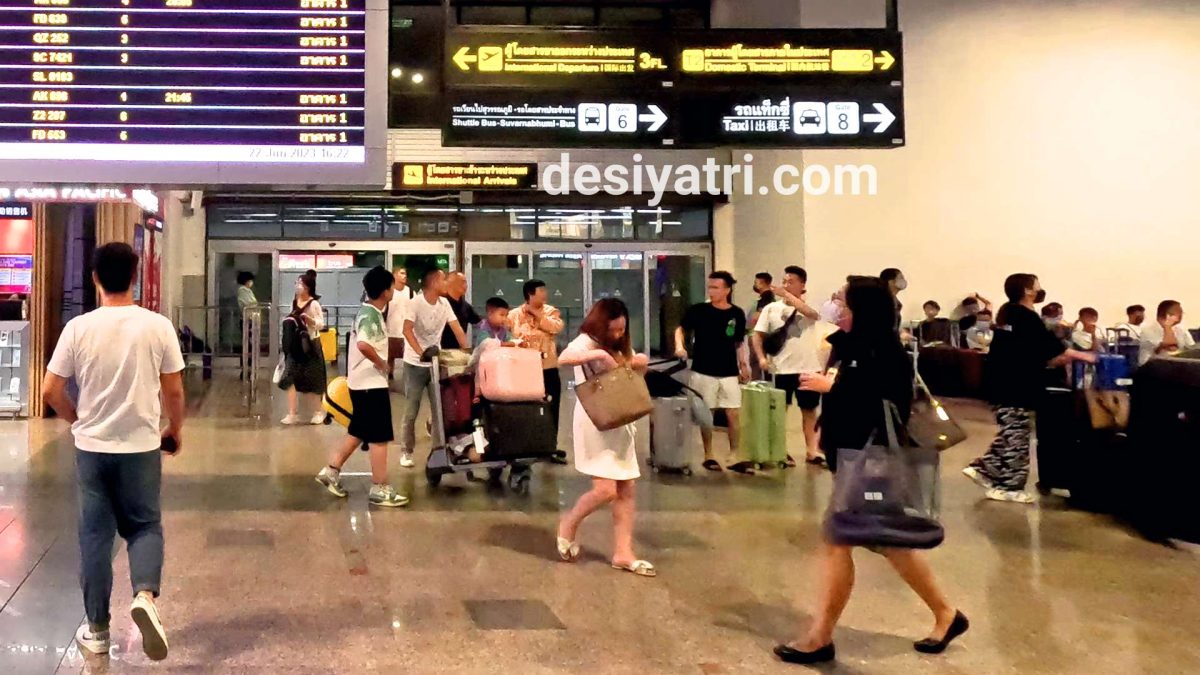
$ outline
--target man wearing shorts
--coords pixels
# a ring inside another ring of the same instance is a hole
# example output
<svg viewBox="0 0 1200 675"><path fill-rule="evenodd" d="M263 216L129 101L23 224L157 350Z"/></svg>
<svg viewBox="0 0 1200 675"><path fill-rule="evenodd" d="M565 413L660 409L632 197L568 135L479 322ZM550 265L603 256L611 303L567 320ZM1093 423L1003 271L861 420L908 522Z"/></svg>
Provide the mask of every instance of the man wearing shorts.
<svg viewBox="0 0 1200 675"><path fill-rule="evenodd" d="M394 295L394 278L385 268L378 266L366 272L363 282L368 301L364 303L355 320L355 345L348 356L348 383L352 408L347 438L331 451L330 462L315 479L336 497L346 497L347 493L340 481L341 467L362 444L368 444L373 487L369 490L369 503L385 507L401 507L408 503L408 498L397 493L388 480L387 463L387 446L394 438L388 382L391 367L386 358L388 354L388 340L383 312Z"/></svg>
<svg viewBox="0 0 1200 675"><path fill-rule="evenodd" d="M690 334L693 342L690 386L700 395L709 409L725 411L728 422L728 437L731 455L735 452L738 445L738 413L741 406L741 383L749 380L750 371L745 343L746 315L741 309L730 302L735 279L728 272L718 271L709 275L707 285L708 302L689 307L675 333L676 356L687 359L686 337ZM703 467L712 471L721 471L721 464L714 458L712 429L701 426L701 432L705 456ZM734 464L730 469L743 470L743 464Z"/></svg>
<svg viewBox="0 0 1200 675"><path fill-rule="evenodd" d="M830 349L825 339L837 329L831 324L821 321L819 312L802 299L806 291L807 272L798 266L788 266L785 271L783 286L773 289L777 300L764 308L755 327L752 342L756 358L764 373L772 374L775 387L786 392L788 406L794 402L801 409L806 450L806 461L811 464L823 464L825 459L817 444L817 409L821 401L819 392L800 391L800 376L804 373L819 373L825 370ZM782 330L787 330L783 347L777 354L769 355L764 352L764 337ZM789 453L787 460L788 466L794 466L795 462Z"/></svg>

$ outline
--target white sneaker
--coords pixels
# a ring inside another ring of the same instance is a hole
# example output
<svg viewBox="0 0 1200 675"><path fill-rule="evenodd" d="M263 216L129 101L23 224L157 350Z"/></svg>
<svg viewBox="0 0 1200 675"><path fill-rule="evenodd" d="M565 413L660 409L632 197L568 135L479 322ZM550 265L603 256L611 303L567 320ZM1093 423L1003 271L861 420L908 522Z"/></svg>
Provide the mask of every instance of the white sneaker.
<svg viewBox="0 0 1200 675"><path fill-rule="evenodd" d="M326 465L315 478L316 482L322 485L332 494L337 497L342 498L346 497L347 493L340 483L340 472Z"/></svg>
<svg viewBox="0 0 1200 675"><path fill-rule="evenodd" d="M414 457L412 452L402 452L400 459L400 466L404 468L413 468L415 465Z"/></svg>
<svg viewBox="0 0 1200 675"><path fill-rule="evenodd" d="M81 649L95 655L108 655L110 648L110 637L108 631L93 633L90 629L89 624L85 622L77 631L75 637L77 643Z"/></svg>
<svg viewBox="0 0 1200 675"><path fill-rule="evenodd" d="M155 605L153 601L147 594L139 593L133 602L131 608L131 617L141 633L144 653L152 660L157 661L164 660L168 654L168 642Z"/></svg>
<svg viewBox="0 0 1200 675"><path fill-rule="evenodd" d="M962 474L968 477L978 485L986 489L991 489L995 487L992 481L975 468L976 467L968 466L962 470Z"/></svg>
<svg viewBox="0 0 1200 675"><path fill-rule="evenodd" d="M378 506L391 507L401 507L406 506L409 502L408 498L397 493L395 489L389 485L373 485L370 490L369 495L369 502Z"/></svg>
<svg viewBox="0 0 1200 675"><path fill-rule="evenodd" d="M287 426L297 425L300 424L301 420L300 416L295 414L289 414L281 420L281 424Z"/></svg>
<svg viewBox="0 0 1200 675"><path fill-rule="evenodd" d="M1033 495L1025 491L1009 491L996 488L990 488L985 494L986 498L997 501L1014 502L1024 504L1031 504L1036 501Z"/></svg>
<svg viewBox="0 0 1200 675"><path fill-rule="evenodd" d="M327 415L325 412L318 412L314 414L309 423L312 425L324 425Z"/></svg>

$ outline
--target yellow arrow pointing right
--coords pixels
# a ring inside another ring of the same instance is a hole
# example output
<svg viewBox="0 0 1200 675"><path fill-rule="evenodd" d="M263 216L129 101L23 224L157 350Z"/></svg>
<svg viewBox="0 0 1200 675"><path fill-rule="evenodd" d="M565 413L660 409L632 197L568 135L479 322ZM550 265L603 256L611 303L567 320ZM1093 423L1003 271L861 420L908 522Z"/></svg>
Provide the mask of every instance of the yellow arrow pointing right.
<svg viewBox="0 0 1200 675"><path fill-rule="evenodd" d="M879 64L880 70L885 71L889 70L895 64L895 58L886 50L882 50L879 56L875 58L875 63Z"/></svg>
<svg viewBox="0 0 1200 675"><path fill-rule="evenodd" d="M470 70L469 64L477 61L477 56L469 54L470 48L467 46L462 46L455 54L452 60L461 70L466 71Z"/></svg>

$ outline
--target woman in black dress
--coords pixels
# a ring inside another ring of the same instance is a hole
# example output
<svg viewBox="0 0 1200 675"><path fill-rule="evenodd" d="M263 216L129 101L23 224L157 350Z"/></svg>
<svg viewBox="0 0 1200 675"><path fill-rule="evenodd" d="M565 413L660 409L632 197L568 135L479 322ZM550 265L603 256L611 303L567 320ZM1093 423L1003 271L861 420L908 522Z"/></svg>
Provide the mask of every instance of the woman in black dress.
<svg viewBox="0 0 1200 675"><path fill-rule="evenodd" d="M912 361L903 348L896 330L896 304L886 285L872 276L852 279L846 291L847 308L839 332L827 338L834 348L828 373L802 375L801 389L824 393L821 422L821 444L831 469L836 472L838 448L865 448L875 430L883 426L883 400L891 401L907 421L913 398ZM818 575L822 585L809 630L793 643L775 647L775 654L785 662L804 664L832 661L835 655L832 633L850 597L854 581L853 547L835 544L826 539L821 546ZM922 653L941 653L953 639L968 630L967 618L946 600L935 580L929 564L917 550L892 548L878 550L933 612L934 626L927 638L913 644Z"/></svg>
<svg viewBox="0 0 1200 675"><path fill-rule="evenodd" d="M321 406L321 396L325 393L327 373L326 363L320 341L320 332L324 327L324 316L316 290L316 272L308 272L298 278L291 312L286 320L296 320L299 330L304 330L309 336L310 349L303 358L296 358L289 349L284 349L285 372L278 386L288 392L288 415L281 421L285 425L304 424L304 419L299 413L301 393L310 399L310 406L314 412L307 422L314 425L323 424L326 415Z"/></svg>

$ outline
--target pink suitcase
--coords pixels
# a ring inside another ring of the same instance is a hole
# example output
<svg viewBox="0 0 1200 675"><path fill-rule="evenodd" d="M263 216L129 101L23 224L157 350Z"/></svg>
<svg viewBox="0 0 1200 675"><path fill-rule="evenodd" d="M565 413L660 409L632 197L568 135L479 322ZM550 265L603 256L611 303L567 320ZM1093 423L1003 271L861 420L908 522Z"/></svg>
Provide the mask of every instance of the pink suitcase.
<svg viewBox="0 0 1200 675"><path fill-rule="evenodd" d="M536 350L513 347L498 347L487 350L481 356L478 368L478 385L484 399L500 402L530 402L544 400L545 396L541 354Z"/></svg>

